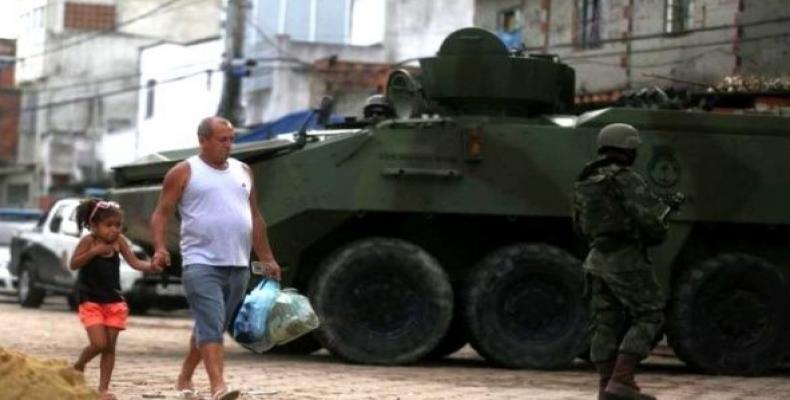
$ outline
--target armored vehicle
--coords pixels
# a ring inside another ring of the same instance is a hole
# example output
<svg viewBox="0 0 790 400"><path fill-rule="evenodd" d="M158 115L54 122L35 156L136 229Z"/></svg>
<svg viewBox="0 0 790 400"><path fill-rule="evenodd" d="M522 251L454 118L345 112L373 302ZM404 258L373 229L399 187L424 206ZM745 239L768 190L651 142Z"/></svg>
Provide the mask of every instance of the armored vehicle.
<svg viewBox="0 0 790 400"><path fill-rule="evenodd" d="M788 275L790 271L790 185L790 117L756 115L719 115L693 111L611 108L569 116L574 94L574 70L554 57L511 54L492 33L470 27L448 35L435 57L421 59L419 78L403 70L390 74L386 95L396 117L351 123L321 134L324 141L302 132L295 141L276 140L236 146L234 156L250 164L257 177L256 194L268 224L270 239L284 271L284 284L307 291L323 324L312 338L302 339L291 349L308 353L320 345L351 363L402 364L452 353L468 342L490 363L507 367L552 369L566 367L589 348L589 313L583 290L581 260L587 252L570 223L570 195L577 174L596 154L595 139L599 128L618 121L639 128L644 141L636 167L660 194L684 192L689 201L672 219L668 240L649 253L667 297L666 338L678 357L691 367L716 373L755 374L776 367L788 348ZM157 202L163 174L195 149L160 154L155 161L117 168L114 195L127 211L128 237L151 246L148 218ZM169 245L172 252L179 250L174 218Z"/></svg>

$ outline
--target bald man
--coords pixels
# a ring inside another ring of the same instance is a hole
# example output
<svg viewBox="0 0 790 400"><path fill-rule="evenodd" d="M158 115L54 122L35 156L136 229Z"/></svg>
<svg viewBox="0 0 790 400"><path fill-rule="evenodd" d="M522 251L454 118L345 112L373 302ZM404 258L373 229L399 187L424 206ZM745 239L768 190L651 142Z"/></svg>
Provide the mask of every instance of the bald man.
<svg viewBox="0 0 790 400"><path fill-rule="evenodd" d="M165 240L168 220L177 205L181 216L182 283L195 321L188 352L176 382L176 388L186 398L197 398L192 379L196 366L203 360L210 382L212 399L231 400L238 398L241 393L228 387L223 379L223 334L230 321L232 314L242 300L249 278L250 253L252 248L264 267L264 273L279 280L281 273L268 241L265 222L257 206L252 172L248 165L229 156L235 135L232 124L224 118L210 117L201 121L198 128L199 153L175 165L166 174L158 203L150 221L155 249L153 264L162 268L170 265L170 257Z"/></svg>

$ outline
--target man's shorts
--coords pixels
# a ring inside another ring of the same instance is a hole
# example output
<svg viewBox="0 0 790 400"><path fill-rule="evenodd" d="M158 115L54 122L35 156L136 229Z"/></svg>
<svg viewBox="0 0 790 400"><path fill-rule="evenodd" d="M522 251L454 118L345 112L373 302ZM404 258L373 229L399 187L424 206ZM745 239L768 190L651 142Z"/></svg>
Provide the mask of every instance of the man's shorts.
<svg viewBox="0 0 790 400"><path fill-rule="evenodd" d="M84 302L79 305L78 312L79 317L85 328L97 325L101 325L122 330L126 329L127 321L129 312L127 304L123 302L105 303Z"/></svg>
<svg viewBox="0 0 790 400"><path fill-rule="evenodd" d="M195 321L194 333L197 346L208 343L222 343L224 333L231 321L233 314L245 295L249 278L249 268L245 266L217 266L201 264L190 264L184 266L182 274L182 284Z"/></svg>

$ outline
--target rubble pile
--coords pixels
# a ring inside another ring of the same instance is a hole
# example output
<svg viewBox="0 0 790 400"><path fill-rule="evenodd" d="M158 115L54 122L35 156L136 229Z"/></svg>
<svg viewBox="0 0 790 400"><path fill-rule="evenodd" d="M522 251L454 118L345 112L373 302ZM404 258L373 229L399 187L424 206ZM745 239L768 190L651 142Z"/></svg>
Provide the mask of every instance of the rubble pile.
<svg viewBox="0 0 790 400"><path fill-rule="evenodd" d="M735 75L725 77L720 83L715 86L716 91L733 93L750 92L790 92L790 76L776 77L750 76Z"/></svg>
<svg viewBox="0 0 790 400"><path fill-rule="evenodd" d="M21 353L0 348L0 400L90 400L98 400L98 393L86 386L83 374L75 370L64 361L43 359L30 356Z"/></svg>

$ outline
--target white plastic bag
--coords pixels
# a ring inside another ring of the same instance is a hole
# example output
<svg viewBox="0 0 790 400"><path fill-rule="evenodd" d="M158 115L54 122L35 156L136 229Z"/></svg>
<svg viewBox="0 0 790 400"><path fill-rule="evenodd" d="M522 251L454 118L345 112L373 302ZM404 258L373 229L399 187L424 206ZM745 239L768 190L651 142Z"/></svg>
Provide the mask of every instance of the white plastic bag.
<svg viewBox="0 0 790 400"><path fill-rule="evenodd" d="M319 320L312 307L307 297L298 293L295 289L288 288L280 291L268 316L266 338L276 345L281 345L289 342L311 331L319 326Z"/></svg>

